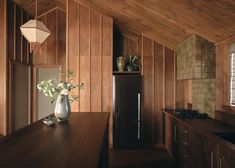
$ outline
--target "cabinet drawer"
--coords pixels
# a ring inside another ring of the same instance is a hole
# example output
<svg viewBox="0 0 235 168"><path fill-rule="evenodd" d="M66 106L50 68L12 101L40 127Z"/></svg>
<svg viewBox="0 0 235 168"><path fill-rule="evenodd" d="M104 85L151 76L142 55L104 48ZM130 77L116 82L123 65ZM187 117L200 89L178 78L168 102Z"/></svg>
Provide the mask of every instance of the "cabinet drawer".
<svg viewBox="0 0 235 168"><path fill-rule="evenodd" d="M182 167L191 168L192 168L193 162L192 164L193 160L192 153L186 149L184 148L179 148L178 152L177 153L177 160L181 165Z"/></svg>

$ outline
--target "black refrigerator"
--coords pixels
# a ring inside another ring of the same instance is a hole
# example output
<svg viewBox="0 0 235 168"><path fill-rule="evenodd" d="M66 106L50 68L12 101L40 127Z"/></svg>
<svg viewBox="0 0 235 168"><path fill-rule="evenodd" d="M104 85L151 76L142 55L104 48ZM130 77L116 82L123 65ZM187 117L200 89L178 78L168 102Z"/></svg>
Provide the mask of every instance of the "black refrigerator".
<svg viewBox="0 0 235 168"><path fill-rule="evenodd" d="M140 147L142 144L142 134L141 113L141 100L142 90L141 85L142 81L141 79L141 75L125 75L114 75L113 78L113 144L114 148L125 148Z"/></svg>

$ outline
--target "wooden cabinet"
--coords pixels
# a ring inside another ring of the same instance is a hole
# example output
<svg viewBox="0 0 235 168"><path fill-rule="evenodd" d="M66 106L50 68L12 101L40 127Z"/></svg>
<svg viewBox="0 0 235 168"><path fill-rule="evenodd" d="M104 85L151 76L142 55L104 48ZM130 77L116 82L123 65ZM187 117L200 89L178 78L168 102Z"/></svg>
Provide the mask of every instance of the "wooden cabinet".
<svg viewBox="0 0 235 168"><path fill-rule="evenodd" d="M222 145L219 145L219 154L217 159L218 165L218 167L216 168L234 168L235 166L235 151L231 149L229 149L229 148Z"/></svg>
<svg viewBox="0 0 235 168"><path fill-rule="evenodd" d="M175 145L176 153L176 157L175 157L178 162L182 167L186 167L193 168L193 161L194 157L193 154L194 136L194 132L192 129L181 122L177 120L175 122L175 126L176 132L175 130L176 136L175 134L176 147Z"/></svg>
<svg viewBox="0 0 235 168"><path fill-rule="evenodd" d="M199 133L195 133L195 138L194 143L195 141L194 150L194 154L196 159L194 162L194 164L195 168L199 167L202 168L216 168L217 166L216 164L218 152L217 153L218 146L216 142L211 138L205 136Z"/></svg>
<svg viewBox="0 0 235 168"><path fill-rule="evenodd" d="M205 131L201 131L197 129L194 125L190 125L189 120L183 120L176 118L170 114L166 113L162 116L164 116L164 122L165 126L163 127L165 130L165 146L169 153L175 158L179 165L183 168L234 168L235 162L235 150L231 147L230 149L227 143L226 145L223 141L220 141Z"/></svg>
<svg viewBox="0 0 235 168"><path fill-rule="evenodd" d="M165 117L165 146L169 154L174 157L176 156L175 143L176 138L175 133L176 129L174 121L174 117L170 116L172 115L164 115Z"/></svg>

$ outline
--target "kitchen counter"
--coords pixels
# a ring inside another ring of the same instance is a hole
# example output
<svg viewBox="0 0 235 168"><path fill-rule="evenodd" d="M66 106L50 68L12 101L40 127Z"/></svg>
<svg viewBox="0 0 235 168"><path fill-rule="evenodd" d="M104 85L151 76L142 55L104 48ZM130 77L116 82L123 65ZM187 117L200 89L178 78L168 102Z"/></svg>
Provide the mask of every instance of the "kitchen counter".
<svg viewBox="0 0 235 168"><path fill-rule="evenodd" d="M230 132L235 132L235 127L219 121L211 118L205 119L183 119L179 118L175 115L176 111L177 110L171 109L163 109L163 113L170 115L175 118L175 120L181 121L182 122L191 128L195 131L200 133L204 135L205 136L212 138L219 144L227 147L235 151L235 144L233 144L213 134L213 132L219 132L223 133Z"/></svg>
<svg viewBox="0 0 235 168"><path fill-rule="evenodd" d="M108 163L102 163L102 161L108 161L107 157L108 147L108 129L109 113L95 113L88 112L84 113L72 113L68 122L60 122L53 126L47 126L40 120L32 124L21 129L15 133L1 139L0 144L0 167L9 168L55 168L90 168L107 167Z"/></svg>

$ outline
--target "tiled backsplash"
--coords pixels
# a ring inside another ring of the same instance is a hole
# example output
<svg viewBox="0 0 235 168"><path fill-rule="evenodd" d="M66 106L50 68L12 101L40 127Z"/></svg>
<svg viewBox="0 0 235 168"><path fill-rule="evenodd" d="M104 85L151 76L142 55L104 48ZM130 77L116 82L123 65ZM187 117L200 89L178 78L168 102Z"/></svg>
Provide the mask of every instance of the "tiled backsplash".
<svg viewBox="0 0 235 168"><path fill-rule="evenodd" d="M192 108L198 110L198 111L207 113L210 117L214 118L215 114L215 79L195 79L197 80L192 80Z"/></svg>

